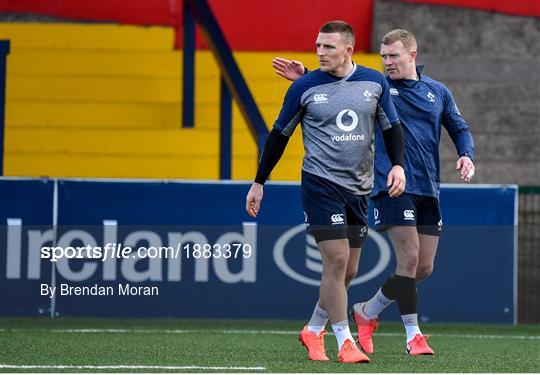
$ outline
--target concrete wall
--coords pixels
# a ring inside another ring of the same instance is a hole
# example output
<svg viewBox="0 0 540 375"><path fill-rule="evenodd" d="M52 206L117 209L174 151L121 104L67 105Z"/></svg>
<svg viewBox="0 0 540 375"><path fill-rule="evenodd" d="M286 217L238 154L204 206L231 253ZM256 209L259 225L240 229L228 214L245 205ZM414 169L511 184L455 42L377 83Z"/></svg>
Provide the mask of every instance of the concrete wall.
<svg viewBox="0 0 540 375"><path fill-rule="evenodd" d="M531 17L519 17L453 7L405 3L389 0L376 0L374 10L372 52L378 52L382 36L391 29L402 28L414 32L418 43L418 63L426 65L424 73L445 83L453 93L461 112L470 125L476 145L475 163L477 168L476 182L487 183L516 183L522 185L540 185L540 19ZM445 131L441 144L441 177L443 182L460 182L454 168L457 157L454 146Z"/></svg>

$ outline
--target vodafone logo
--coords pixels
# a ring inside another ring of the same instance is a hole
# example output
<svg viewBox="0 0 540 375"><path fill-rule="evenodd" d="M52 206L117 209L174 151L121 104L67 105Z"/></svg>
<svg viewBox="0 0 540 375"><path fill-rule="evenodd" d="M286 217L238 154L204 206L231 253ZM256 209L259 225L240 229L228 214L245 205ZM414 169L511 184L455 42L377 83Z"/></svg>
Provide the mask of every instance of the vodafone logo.
<svg viewBox="0 0 540 375"><path fill-rule="evenodd" d="M347 109L343 109L345 110L340 111L336 119L336 123L339 129L343 131L350 132L356 128L358 124L358 116L353 110ZM343 118L347 113L347 117L348 117L352 118L352 122L348 125L343 124Z"/></svg>

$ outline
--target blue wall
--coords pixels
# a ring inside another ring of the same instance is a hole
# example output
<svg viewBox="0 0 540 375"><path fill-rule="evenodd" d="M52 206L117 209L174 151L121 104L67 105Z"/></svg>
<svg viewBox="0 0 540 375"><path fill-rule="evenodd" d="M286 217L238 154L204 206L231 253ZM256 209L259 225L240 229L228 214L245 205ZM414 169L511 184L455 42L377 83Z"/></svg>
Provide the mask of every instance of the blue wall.
<svg viewBox="0 0 540 375"><path fill-rule="evenodd" d="M62 316L91 316L247 318L284 318L307 319L317 298L321 264L314 241L305 237L299 185L270 183L266 187L261 213L255 221L244 212L245 196L249 186L242 183L200 183L161 181L126 181L24 180L0 179L0 285L0 315L50 315L51 297L41 294L41 284L57 286L54 302L55 314ZM513 186L464 187L452 185L443 187L441 197L444 226L433 275L418 286L420 316L423 321L489 322L515 322L515 209L517 188ZM352 303L371 297L396 264L387 238L371 231L362 255L359 275L348 293ZM238 241L251 246L251 255L245 259L240 251L237 258L195 259L184 250L174 259L141 259L136 251L139 247L180 246L197 244L223 244ZM41 246L52 246L55 193L57 199L58 247L79 246L104 247L107 242L134 249L128 258L102 261L98 259L62 259L54 263L40 257ZM103 296L59 295L61 283L72 287L111 286L115 295ZM158 286L159 296L118 296L118 284L134 286ZM399 318L397 307L392 306L381 317L392 321ZM51 284L53 266L56 280Z"/></svg>

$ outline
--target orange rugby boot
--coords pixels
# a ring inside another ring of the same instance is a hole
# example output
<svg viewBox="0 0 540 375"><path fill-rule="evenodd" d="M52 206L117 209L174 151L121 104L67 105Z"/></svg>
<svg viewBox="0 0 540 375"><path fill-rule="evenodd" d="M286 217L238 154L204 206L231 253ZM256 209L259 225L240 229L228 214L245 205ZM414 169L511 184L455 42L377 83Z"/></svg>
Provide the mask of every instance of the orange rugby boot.
<svg viewBox="0 0 540 375"><path fill-rule="evenodd" d="M371 360L363 353L359 350L355 343L353 343L350 339L346 339L339 352L338 357L338 361L342 363L357 363L362 362L367 363Z"/></svg>
<svg viewBox="0 0 540 375"><path fill-rule="evenodd" d="M324 336L328 331L324 330L318 335L308 330L306 325L302 330L299 335L299 340L302 345L308 350L308 359L315 361L329 361L325 351L324 340Z"/></svg>
<svg viewBox="0 0 540 375"><path fill-rule="evenodd" d="M416 334L413 340L407 343L406 349L407 353L414 356L421 355L434 355L434 351L429 347L426 340L428 337L421 334Z"/></svg>
<svg viewBox="0 0 540 375"><path fill-rule="evenodd" d="M369 319L362 313L366 302L363 302L358 305L359 313L355 307L354 310L354 317L357 328L358 336L358 342L362 350L366 353L370 354L374 352L374 348L372 338L373 331L379 327L379 324L376 319Z"/></svg>

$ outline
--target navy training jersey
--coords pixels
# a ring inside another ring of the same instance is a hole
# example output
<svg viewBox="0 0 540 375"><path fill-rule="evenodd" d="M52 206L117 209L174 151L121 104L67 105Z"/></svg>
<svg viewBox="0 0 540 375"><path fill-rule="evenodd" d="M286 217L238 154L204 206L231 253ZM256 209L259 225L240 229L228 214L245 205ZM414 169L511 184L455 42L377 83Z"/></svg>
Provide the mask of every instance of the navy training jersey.
<svg viewBox="0 0 540 375"><path fill-rule="evenodd" d="M417 72L420 80L392 80L386 76L390 89L391 97L397 111L403 129L405 141L405 160L406 187L405 192L420 195L439 197L440 187L439 146L442 126L446 128L460 156L467 154L472 160L474 156L474 144L468 125L462 117L448 88L440 82L421 74L423 66L417 66ZM386 183L391 164L385 149L382 134L377 134L376 138L375 167L375 183L372 194L373 196L382 191L387 191Z"/></svg>
<svg viewBox="0 0 540 375"><path fill-rule="evenodd" d="M298 123L301 123L304 149L303 171L322 177L344 187L355 194L369 194L373 186L373 170L375 121L383 131L400 122L390 97L388 84L383 75L379 72L353 63L353 68L347 76L341 78L317 69L295 81L288 90L280 113L273 127L283 135L291 137Z"/></svg>

